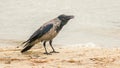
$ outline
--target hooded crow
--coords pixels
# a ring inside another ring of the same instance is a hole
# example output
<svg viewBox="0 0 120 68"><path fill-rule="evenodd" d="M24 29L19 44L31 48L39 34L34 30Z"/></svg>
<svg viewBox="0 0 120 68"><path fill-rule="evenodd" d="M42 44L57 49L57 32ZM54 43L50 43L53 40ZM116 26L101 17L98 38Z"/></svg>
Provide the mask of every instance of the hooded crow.
<svg viewBox="0 0 120 68"><path fill-rule="evenodd" d="M50 53L59 53L57 52L56 52L52 45L52 41L60 31L63 27L63 26L67 24L67 22L71 19L75 17L72 15L67 15L61 14L63 15L60 15L56 18L55 18L44 24L37 30L31 35L33 36L29 36L31 37L26 41L22 43L25 44L23 49L22 49L21 53L28 51L30 49L36 44L40 42L43 42L44 50L45 48L45 53L43 54L51 54L47 52L46 46L46 42L49 41L49 43L53 51Z"/></svg>

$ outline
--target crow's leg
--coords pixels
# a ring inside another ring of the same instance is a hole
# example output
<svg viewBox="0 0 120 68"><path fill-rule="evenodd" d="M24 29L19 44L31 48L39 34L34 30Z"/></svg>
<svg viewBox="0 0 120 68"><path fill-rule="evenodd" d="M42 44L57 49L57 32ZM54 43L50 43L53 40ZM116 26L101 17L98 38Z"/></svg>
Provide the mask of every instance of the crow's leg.
<svg viewBox="0 0 120 68"><path fill-rule="evenodd" d="M51 54L47 52L46 45L46 41L44 41L43 46L44 44L45 53L43 53L49 55Z"/></svg>
<svg viewBox="0 0 120 68"><path fill-rule="evenodd" d="M58 53L60 52L56 52L52 45L52 40L50 40L49 43L53 51L49 53Z"/></svg>

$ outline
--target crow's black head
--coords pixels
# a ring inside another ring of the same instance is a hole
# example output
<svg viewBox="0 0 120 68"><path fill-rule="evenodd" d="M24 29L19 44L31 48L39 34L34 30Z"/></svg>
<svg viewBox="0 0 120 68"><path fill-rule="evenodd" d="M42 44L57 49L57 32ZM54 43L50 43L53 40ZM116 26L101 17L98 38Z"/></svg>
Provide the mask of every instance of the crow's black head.
<svg viewBox="0 0 120 68"><path fill-rule="evenodd" d="M61 20L59 28L58 26L56 30L58 32L62 29L65 24L67 24L67 22L71 19L75 17L72 15L65 15L63 14L57 17L59 18L57 19Z"/></svg>
<svg viewBox="0 0 120 68"><path fill-rule="evenodd" d="M67 15L61 14L63 15L59 15L58 18L62 21L67 21L75 17L72 15Z"/></svg>
<svg viewBox="0 0 120 68"><path fill-rule="evenodd" d="M67 15L61 14L63 15L59 15L58 17L61 21L61 25L63 26L71 19L75 17L72 15Z"/></svg>

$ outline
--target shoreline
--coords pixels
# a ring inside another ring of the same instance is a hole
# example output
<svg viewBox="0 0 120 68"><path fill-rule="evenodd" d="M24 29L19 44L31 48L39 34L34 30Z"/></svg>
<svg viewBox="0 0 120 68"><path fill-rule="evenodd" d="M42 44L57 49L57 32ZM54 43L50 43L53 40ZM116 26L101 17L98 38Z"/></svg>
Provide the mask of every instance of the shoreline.
<svg viewBox="0 0 120 68"><path fill-rule="evenodd" d="M0 46L0 66L3 68L27 68L25 67L30 68L37 68L35 67L40 68L38 67L43 68L69 68L67 67L72 68L81 68L81 67L85 68L89 67L87 68L95 68L93 67L100 68L119 68L120 66L120 48L102 48L96 47L92 48L88 47L78 47L80 46L74 47L61 47L55 46L56 51L58 51L61 53L54 53L51 55L47 55L43 54L44 52L44 48L41 46L36 45L36 46L32 48L32 49L25 53L21 54L20 52L21 48L14 48L16 47L10 48L1 48ZM49 46L47 47L49 52L51 51L51 48Z"/></svg>

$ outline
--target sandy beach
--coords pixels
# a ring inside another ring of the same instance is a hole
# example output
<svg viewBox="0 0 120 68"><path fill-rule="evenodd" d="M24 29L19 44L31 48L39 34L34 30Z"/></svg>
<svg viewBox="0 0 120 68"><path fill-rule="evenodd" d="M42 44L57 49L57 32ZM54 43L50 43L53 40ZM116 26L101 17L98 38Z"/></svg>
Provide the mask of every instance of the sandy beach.
<svg viewBox="0 0 120 68"><path fill-rule="evenodd" d="M40 44L38 44L32 48L32 49L25 53L21 54L20 51L22 49L22 45L20 48L16 48L17 44L19 45L21 43L15 42L17 43L13 43L10 45L14 45L15 46L7 47L0 47L0 68L120 68L120 49L118 48L108 48L92 47L88 47L72 46L55 46L56 51L58 51L61 53L52 53L52 55L46 55L42 53L44 53L44 49L42 45ZM51 50L50 48L49 45L47 46L49 53ZM10 43L7 40L7 42L9 45Z"/></svg>

